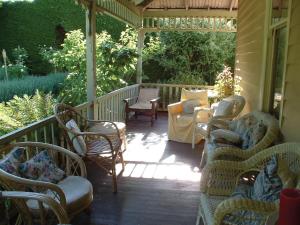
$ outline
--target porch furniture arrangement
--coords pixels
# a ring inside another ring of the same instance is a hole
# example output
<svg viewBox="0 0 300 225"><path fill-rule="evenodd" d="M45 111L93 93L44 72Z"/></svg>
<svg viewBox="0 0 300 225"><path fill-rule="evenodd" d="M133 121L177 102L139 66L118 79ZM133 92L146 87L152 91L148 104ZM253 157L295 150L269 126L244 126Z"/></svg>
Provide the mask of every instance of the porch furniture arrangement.
<svg viewBox="0 0 300 225"><path fill-rule="evenodd" d="M72 218L76 214L88 209L93 200L93 189L92 185L86 178L86 168L84 163L78 155L64 148L50 144L35 142L20 142L18 143L13 143L1 148L1 156L6 155L0 162L0 181L3 188L7 191L30 191L47 195L61 206L68 213L68 218ZM43 196L37 197L33 194L31 199L26 201L26 205L28 209L28 213L32 215L39 215L45 211L44 216L46 220L51 219L50 208L45 206L34 199L44 198ZM57 212L62 212L61 207L52 209ZM56 203L51 205L56 208Z"/></svg>
<svg viewBox="0 0 300 225"><path fill-rule="evenodd" d="M168 105L168 136L169 140L186 143L192 143L192 139L194 127L195 122L204 122L202 123L208 122L209 118L207 112L200 110L203 108L208 108L209 106L208 95L207 90L187 90L183 88L181 92L181 97L180 102L175 103ZM195 142L201 141L197 136Z"/></svg>
<svg viewBox="0 0 300 225"><path fill-rule="evenodd" d="M235 118L240 114L243 109L245 105L245 101L244 97L238 95L234 95L223 99L219 102L215 103L212 104L210 108L201 108L200 110L208 113L209 120L217 119L222 120L231 120ZM198 134L199 135L204 138L206 138L208 133L207 126L208 123L202 122L196 122L194 125L193 137L192 142L192 148L196 147L195 146L195 138Z"/></svg>
<svg viewBox="0 0 300 225"><path fill-rule="evenodd" d="M201 159L200 168L202 168L209 162L220 159L225 160L231 160L236 161L245 160L273 144L277 140L280 130L278 121L276 118L269 114L258 111L254 111L245 115L240 118L230 121L215 119L211 120L208 126L208 135L205 141L205 144Z"/></svg>
<svg viewBox="0 0 300 225"><path fill-rule="evenodd" d="M76 109L68 105L60 103L55 106L54 109L55 116L59 124L63 131L64 138L67 140L68 146L85 160L89 160L95 163L112 176L113 192L117 192L117 182L116 165L119 161L122 165L122 173L125 165L121 148L123 144L123 150L126 145L125 124L121 122L116 122L96 120L89 120L79 114Z"/></svg>
<svg viewBox="0 0 300 225"><path fill-rule="evenodd" d="M69 219L67 214L64 208L56 201L52 198L45 194L33 192L8 191L7 191L0 191L0 199L7 199L12 201L16 207L19 213L17 220L18 222L22 222L25 224L32 225L35 220L31 214L25 201L37 201L40 206L43 206L39 212L40 224L42 225L46 224L46 219L45 215L47 214L47 210L51 210L55 215L58 224L69 224Z"/></svg>
<svg viewBox="0 0 300 225"><path fill-rule="evenodd" d="M157 118L158 102L160 98L159 95L159 89L157 88L141 88L140 87L138 96L132 98L128 98L123 100L125 104L125 111L126 115L125 120L126 124L128 123L130 115L130 113L134 112L135 118L137 118L139 114L142 114L150 117L151 126L153 126L154 119L156 120Z"/></svg>
<svg viewBox="0 0 300 225"><path fill-rule="evenodd" d="M258 153L247 160L240 162L218 160L210 163L203 169L200 185L201 191L197 223L198 225L201 217L204 224L211 225L227 224L234 225L263 224L279 210L279 195L281 190L285 188L300 188L300 179L298 175L300 172L300 143L284 143L286 144L277 145ZM253 182L248 182L243 181L243 175L253 172Z"/></svg>

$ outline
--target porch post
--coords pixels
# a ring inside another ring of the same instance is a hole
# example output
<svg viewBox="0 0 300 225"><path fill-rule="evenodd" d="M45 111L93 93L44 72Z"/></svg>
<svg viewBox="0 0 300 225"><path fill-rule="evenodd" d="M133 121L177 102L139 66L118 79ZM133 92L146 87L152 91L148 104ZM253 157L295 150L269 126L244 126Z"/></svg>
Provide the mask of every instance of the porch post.
<svg viewBox="0 0 300 225"><path fill-rule="evenodd" d="M145 31L142 29L141 28L138 32L138 37L137 48L137 52L139 56L138 56L136 69L137 73L136 82L137 84L141 84L142 82L142 52L144 45Z"/></svg>
<svg viewBox="0 0 300 225"><path fill-rule="evenodd" d="M87 70L86 68L87 74L87 100L89 105L88 108L88 115L87 115L89 119L94 119L94 101L96 97L96 12L95 14L96 1L91 1L90 0L88 9L86 11L86 56L87 64L86 62Z"/></svg>

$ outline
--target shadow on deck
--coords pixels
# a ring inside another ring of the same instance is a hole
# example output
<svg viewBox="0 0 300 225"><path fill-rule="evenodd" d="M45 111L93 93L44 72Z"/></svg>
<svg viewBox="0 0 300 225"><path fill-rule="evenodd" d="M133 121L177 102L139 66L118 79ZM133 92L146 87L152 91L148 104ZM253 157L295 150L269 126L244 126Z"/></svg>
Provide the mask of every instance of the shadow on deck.
<svg viewBox="0 0 300 225"><path fill-rule="evenodd" d="M92 182L94 189L94 200L91 209L90 215L82 213L73 219L72 224L79 225L190 225L194 225L196 221L199 197L199 182L201 175L198 169L201 156L201 150L203 146L200 144L196 150L192 150L191 144L186 144L168 141L167 136L167 114L162 112L151 128L149 118L138 117L138 120L130 121L127 127L127 133L128 143L127 150L124 154L126 165L124 173L118 178L118 194L112 194L111 177L106 175L96 166L92 164L87 164L88 172L88 178Z"/></svg>

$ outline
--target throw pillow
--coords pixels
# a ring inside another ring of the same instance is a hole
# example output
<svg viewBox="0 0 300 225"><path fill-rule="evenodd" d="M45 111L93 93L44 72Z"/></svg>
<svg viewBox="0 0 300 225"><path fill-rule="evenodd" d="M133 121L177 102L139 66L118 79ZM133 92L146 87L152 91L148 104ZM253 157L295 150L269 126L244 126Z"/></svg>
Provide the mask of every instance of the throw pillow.
<svg viewBox="0 0 300 225"><path fill-rule="evenodd" d="M278 174L277 173L278 165L277 161L277 157L273 156L264 169L260 171L254 183L252 199L264 201L275 201L279 199L280 192L282 189L282 182Z"/></svg>
<svg viewBox="0 0 300 225"><path fill-rule="evenodd" d="M201 106L205 106L208 105L208 94L207 90L187 90L183 88L181 94L181 101L188 100L199 100Z"/></svg>
<svg viewBox="0 0 300 225"><path fill-rule="evenodd" d="M75 133L77 133L81 132L76 122L72 119L66 123L66 127L71 130L69 132L68 130L68 135L73 144L73 146L75 150L79 155L83 156L85 155L87 151L87 147L85 142L82 136L76 136Z"/></svg>
<svg viewBox="0 0 300 225"><path fill-rule="evenodd" d="M236 133L230 130L222 129L218 129L211 131L210 135L214 141L215 138L215 140L219 139L223 139L227 140L227 141L232 143L237 144L241 142L241 139L238 133Z"/></svg>
<svg viewBox="0 0 300 225"><path fill-rule="evenodd" d="M183 112L187 114L191 114L194 113L194 108L198 106L200 106L200 101L195 99L196 100L187 100L182 102L183 110Z"/></svg>
<svg viewBox="0 0 300 225"><path fill-rule="evenodd" d="M278 159L278 169L277 173L280 178L282 182L283 188L293 188L295 187L295 183L298 175L291 171L286 161L287 160L282 159Z"/></svg>
<svg viewBox="0 0 300 225"><path fill-rule="evenodd" d="M29 160L19 165L19 171L22 176L26 178L37 180L39 180L49 182L56 183L63 179L65 175L64 171L59 168L51 158L46 150L43 151L39 153Z"/></svg>
<svg viewBox="0 0 300 225"><path fill-rule="evenodd" d="M232 114L234 106L234 102L230 101L227 101L223 100L219 102L218 106L214 112L213 116L228 116Z"/></svg>
<svg viewBox="0 0 300 225"><path fill-rule="evenodd" d="M5 158L0 161L0 168L8 173L18 176L19 176L18 168L20 163L25 160L25 148L15 147Z"/></svg>
<svg viewBox="0 0 300 225"><path fill-rule="evenodd" d="M254 146L264 137L267 130L266 126L263 123L263 121L261 121L253 125L253 129L252 127L251 132L249 135L249 148L253 147Z"/></svg>

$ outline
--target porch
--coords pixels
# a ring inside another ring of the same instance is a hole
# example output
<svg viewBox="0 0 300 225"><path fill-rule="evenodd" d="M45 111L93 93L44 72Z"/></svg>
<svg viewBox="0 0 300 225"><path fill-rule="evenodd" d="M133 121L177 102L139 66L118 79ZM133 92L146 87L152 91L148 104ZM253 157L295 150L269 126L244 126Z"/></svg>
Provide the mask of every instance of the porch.
<svg viewBox="0 0 300 225"><path fill-rule="evenodd" d="M140 116L138 120L132 121L128 124L127 129L128 146L124 156L126 163L125 170L122 175L118 178L118 193L114 195L111 191L111 177L106 175L96 166L92 164L87 164L88 178L92 183L94 188L94 199L91 208L91 214L82 213L75 217L71 222L73 224L87 224L131 225L144 224L142 225L165 224L179 225L186 224L195 224L199 201L199 183L201 175L198 169L201 156L202 145L199 145L196 150L192 149L190 144L186 144L168 141L167 136L167 113L159 113L158 119L151 128L149 118Z"/></svg>

